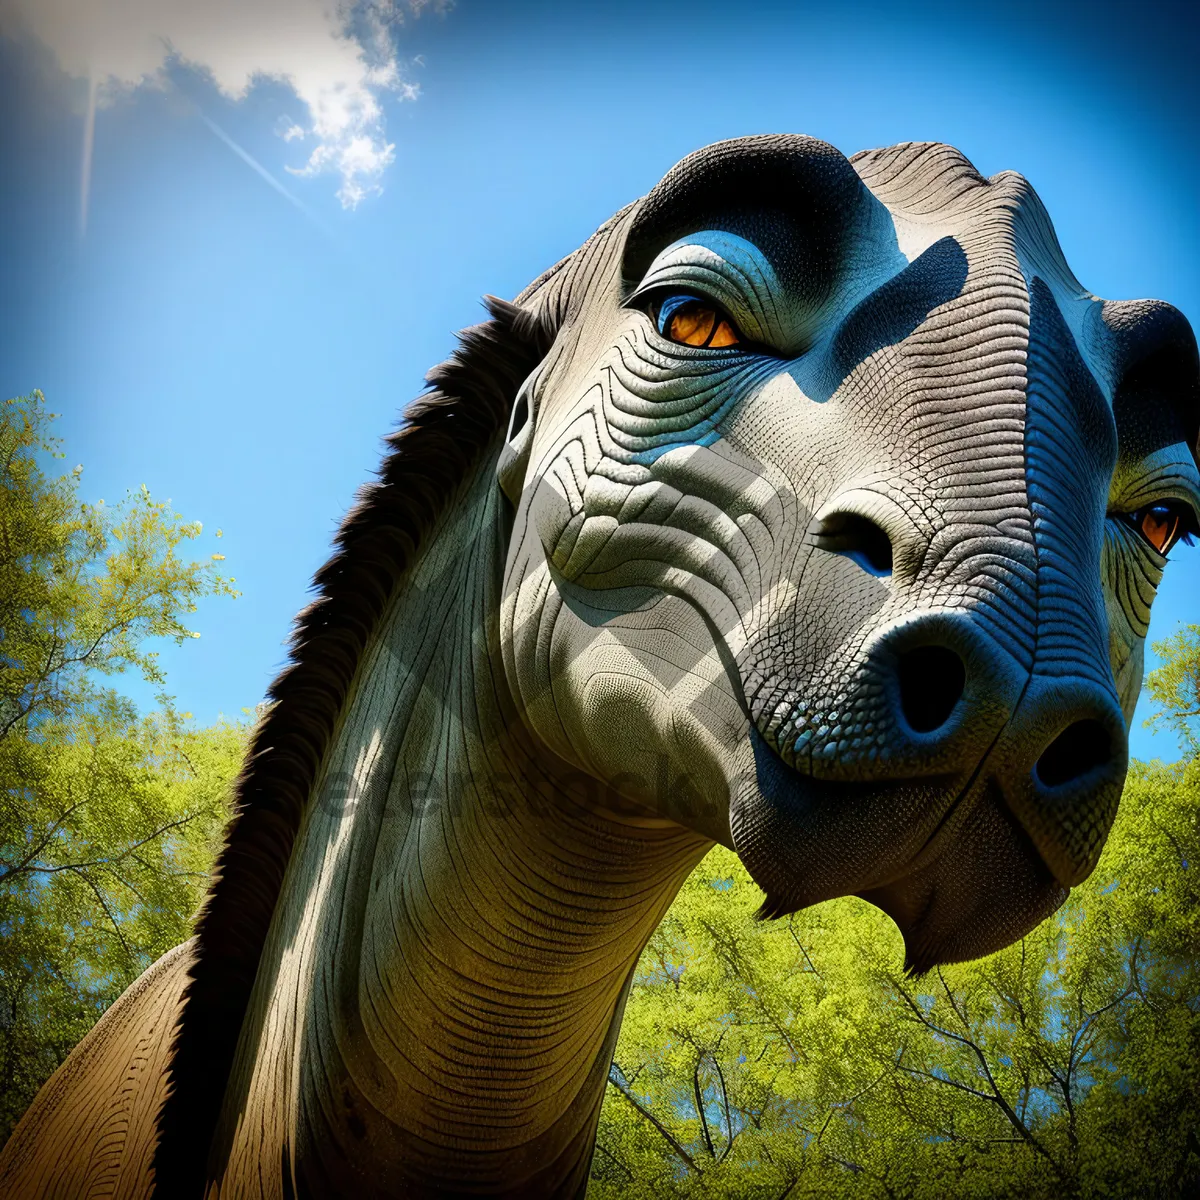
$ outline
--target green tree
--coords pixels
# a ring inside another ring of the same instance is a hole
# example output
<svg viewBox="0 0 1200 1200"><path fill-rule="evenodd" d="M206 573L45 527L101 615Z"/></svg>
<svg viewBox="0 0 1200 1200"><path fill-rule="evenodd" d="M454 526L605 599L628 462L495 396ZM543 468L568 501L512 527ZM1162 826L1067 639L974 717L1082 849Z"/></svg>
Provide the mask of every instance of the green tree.
<svg viewBox="0 0 1200 1200"><path fill-rule="evenodd" d="M202 532L141 489L116 506L83 503L78 496L80 468L59 477L47 476L42 463L59 452L42 396L35 392L0 409L0 1080L0 1138L4 1138L36 1090L115 997L156 957L184 938L204 884L247 731L238 722L191 730L174 710L156 654L146 644L163 636L179 643L196 636L185 623L200 597L236 592L217 571L218 553L199 563L183 552ZM134 671L159 689L161 712L145 718L105 678Z"/></svg>
<svg viewBox="0 0 1200 1200"><path fill-rule="evenodd" d="M635 1192L667 1196L972 1198L1187 1197L1200 1191L1200 755L1177 764L1134 764L1110 840L1095 873L1057 913L1019 943L987 958L911 978L902 973L902 940L886 917L859 900L837 900L767 925L754 920L760 894L734 855L716 849L691 877L640 962L613 1065L588 1195L597 1200ZM1156 647L1165 664L1149 682L1170 724L1195 740L1198 629Z"/></svg>
<svg viewBox="0 0 1200 1200"><path fill-rule="evenodd" d="M1165 726L1175 733L1181 744L1194 755L1200 746L1200 625L1190 623L1167 639L1154 643L1153 650L1163 664L1147 676L1147 691L1160 708L1146 723L1151 726Z"/></svg>

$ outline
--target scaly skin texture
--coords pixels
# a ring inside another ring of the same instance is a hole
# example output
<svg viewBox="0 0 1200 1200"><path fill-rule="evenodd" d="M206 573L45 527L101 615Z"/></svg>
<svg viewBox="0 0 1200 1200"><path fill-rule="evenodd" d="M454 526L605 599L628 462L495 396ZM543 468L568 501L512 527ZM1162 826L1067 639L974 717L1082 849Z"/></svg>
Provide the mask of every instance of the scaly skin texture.
<svg viewBox="0 0 1200 1200"><path fill-rule="evenodd" d="M395 605L374 650L296 849L284 902L272 930L229 1091L211 1170L226 1195L284 1196L287 1189L277 1175L258 1185L259 1164L286 1156L294 1165L298 1194L372 1196L419 1194L444 1186L521 1196L582 1187L626 988L638 955L685 877L711 843L676 824L642 816L604 812L591 781L530 743L505 688L496 640L504 517L493 481L482 476L422 562L403 605Z"/></svg>
<svg viewBox="0 0 1200 1200"><path fill-rule="evenodd" d="M637 956L687 873L714 841L735 847L765 892L770 915L833 896L859 894L898 921L911 965L926 968L1009 944L1040 920L1089 874L1110 828L1126 767L1126 730L1141 681L1142 641L1164 559L1139 532L1136 514L1158 503L1186 513L1200 508L1196 345L1185 319L1158 302L1100 302L1073 279L1038 198L1018 175L984 179L952 148L909 144L855 157L800 136L719 143L686 160L517 300L530 328L549 330L552 342L511 403L508 431L495 430L453 496L447 496L356 659L347 699L314 765L245 1003L232 992L215 992L214 933L202 922L190 970L199 983L178 1005L180 1032L170 1056L173 1094L158 1119L127 1123L101 1179L78 1151L47 1167L53 1149L39 1135L84 1095L103 1107L105 1083L76 1063L69 1086L47 1092L0 1167L16 1194L146 1195L152 1185L148 1145L159 1151L159 1194L227 1197L579 1194L583 1186L620 1014ZM725 314L738 336L731 345L693 346L667 335L658 307L670 297L695 296ZM222 1103L191 1103L203 1090L187 1055L210 995L233 996L228 1051L205 1024ZM163 1066L142 1072L138 1086L161 1093Z"/></svg>

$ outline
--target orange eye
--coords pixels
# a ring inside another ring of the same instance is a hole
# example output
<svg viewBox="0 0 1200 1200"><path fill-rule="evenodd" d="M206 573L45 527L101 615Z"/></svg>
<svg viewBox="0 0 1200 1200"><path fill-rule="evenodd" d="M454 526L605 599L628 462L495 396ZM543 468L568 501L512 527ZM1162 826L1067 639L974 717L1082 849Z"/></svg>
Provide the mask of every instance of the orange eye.
<svg viewBox="0 0 1200 1200"><path fill-rule="evenodd" d="M668 297L658 309L655 319L659 332L671 341L695 347L724 348L738 345L742 340L735 326L722 312L708 301L696 297L680 295Z"/></svg>
<svg viewBox="0 0 1200 1200"><path fill-rule="evenodd" d="M1181 505L1170 503L1159 503L1138 510L1130 515L1130 520L1145 540L1161 554L1165 556L1181 537L1190 541L1185 515Z"/></svg>

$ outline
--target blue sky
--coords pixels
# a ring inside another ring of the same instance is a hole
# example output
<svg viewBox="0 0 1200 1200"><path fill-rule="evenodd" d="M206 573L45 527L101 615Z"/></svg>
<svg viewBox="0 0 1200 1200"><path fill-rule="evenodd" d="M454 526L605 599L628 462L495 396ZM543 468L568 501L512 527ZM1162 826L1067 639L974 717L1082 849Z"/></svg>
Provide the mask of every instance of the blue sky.
<svg viewBox="0 0 1200 1200"><path fill-rule="evenodd" d="M280 132L317 118L286 82L262 81L234 100L222 70L173 62L162 85L125 89L96 112L85 232L81 232L81 164L89 87L54 36L21 17L21 0L0 0L0 246L6 268L0 382L8 395L40 387L56 412L70 463L82 462L84 496L112 500L141 483L207 528L203 552L221 551L244 596L205 604L194 618L202 639L163 654L178 703L206 722L256 703L284 659L283 641L340 518L377 461L380 439L453 344L453 331L480 318L479 295L512 296L689 151L718 138L767 131L806 131L848 152L909 139L955 143L986 175L1009 167L1027 175L1046 202L1073 270L1090 290L1109 298L1160 296L1200 321L1200 85L1193 70L1200 44L1190 4L1010 3L965 13L953 4L853 5L666 3L502 3L466 0L396 26L395 65L418 97L378 87L379 118L368 131L374 154L393 144L394 162L354 177L383 188L346 209L337 197L354 165L298 177L318 136L287 142ZM1200 548L1176 553L1157 602L1152 637L1200 617ZM1143 731L1137 718L1133 753L1174 757L1173 741ZM284 20L268 42L285 65L290 25ZM245 0L274 21L292 0ZM219 28L203 44L214 63L222 64ZM339 126L329 141L340 154L351 136Z"/></svg>

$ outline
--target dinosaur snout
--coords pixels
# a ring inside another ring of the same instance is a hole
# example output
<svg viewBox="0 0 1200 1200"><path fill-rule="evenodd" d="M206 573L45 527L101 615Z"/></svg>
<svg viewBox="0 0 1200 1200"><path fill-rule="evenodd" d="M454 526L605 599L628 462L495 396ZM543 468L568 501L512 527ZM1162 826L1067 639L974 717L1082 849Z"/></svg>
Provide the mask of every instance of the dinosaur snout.
<svg viewBox="0 0 1200 1200"><path fill-rule="evenodd" d="M941 771L951 769L972 788L975 783L992 784L1012 812L1059 883L1067 888L1081 882L1094 867L1115 814L1127 766L1127 732L1115 690L1068 668L1036 663L1033 672L1024 670L969 618L927 613L886 635L874 652L885 678L893 735L892 756L918 768L923 761Z"/></svg>
<svg viewBox="0 0 1200 1200"><path fill-rule="evenodd" d="M1072 887L1083 881L1094 869L1117 810L1128 764L1127 730L1116 696L1089 681L1069 680L1035 672L1017 710L987 764L1007 803L1061 886Z"/></svg>

